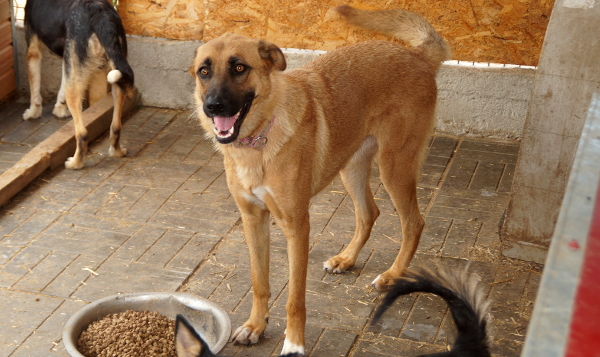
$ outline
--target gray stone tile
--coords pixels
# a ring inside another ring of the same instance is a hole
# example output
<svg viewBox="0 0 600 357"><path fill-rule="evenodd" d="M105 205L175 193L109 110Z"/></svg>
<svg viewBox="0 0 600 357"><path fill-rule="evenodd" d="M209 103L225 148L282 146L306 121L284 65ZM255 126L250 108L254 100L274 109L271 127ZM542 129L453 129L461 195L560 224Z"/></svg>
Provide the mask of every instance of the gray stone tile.
<svg viewBox="0 0 600 357"><path fill-rule="evenodd" d="M198 170L199 166L184 164L174 164L166 162L161 162L157 160L135 160L127 163L123 166L107 179L107 183L126 185L126 184L133 185L144 186L150 188L158 188L174 190L178 188Z"/></svg>
<svg viewBox="0 0 600 357"><path fill-rule="evenodd" d="M518 143L510 142L500 142L488 140L474 139L464 139L459 146L459 150L470 150L487 152L491 152L502 153L512 155L518 155L520 145Z"/></svg>
<svg viewBox="0 0 600 357"><path fill-rule="evenodd" d="M79 227L75 226L68 230L66 229L62 232L52 229L42 235L30 246L51 251L55 250L66 253L67 252L79 254L88 254L100 257L104 259L112 254L122 243L128 239L129 235L122 234L115 232L110 232Z"/></svg>
<svg viewBox="0 0 600 357"><path fill-rule="evenodd" d="M160 132L164 128L177 116L179 112L175 110L165 109L156 109L152 115L139 126L140 131Z"/></svg>
<svg viewBox="0 0 600 357"><path fill-rule="evenodd" d="M517 159L517 155L494 152L490 152L470 150L461 150L459 149L456 154L456 159L474 160L482 162L486 162L508 164L516 164Z"/></svg>
<svg viewBox="0 0 600 357"><path fill-rule="evenodd" d="M35 330L24 342L15 353L16 356L69 356L62 343L62 331L65 324L72 315L85 305L83 302L65 301L42 323L40 327Z"/></svg>
<svg viewBox="0 0 600 357"><path fill-rule="evenodd" d="M128 162L128 158L111 158L106 156L108 148L101 150L102 154L96 155L98 162L88 170L86 172L78 181L84 183L97 185L102 183L117 170ZM95 156L89 155L86 158L86 162L90 165L90 159Z"/></svg>
<svg viewBox="0 0 600 357"><path fill-rule="evenodd" d="M42 290L42 293L63 298L69 298L78 287L85 283L87 279L94 275L99 265L103 262L104 258L101 256L95 256L87 254L81 254L67 265L64 270L58 273L54 279Z"/></svg>
<svg viewBox="0 0 600 357"><path fill-rule="evenodd" d="M481 226L481 222L457 219L456 219L453 221L441 252L443 256L446 256L461 259L469 259L471 256L471 252L474 248Z"/></svg>
<svg viewBox="0 0 600 357"><path fill-rule="evenodd" d="M109 259L98 268L96 272L99 275L93 275L73 293L72 297L90 302L108 296L118 294L147 292L176 291L187 277L187 273L180 272L156 267L152 265L114 260Z"/></svg>
<svg viewBox="0 0 600 357"><path fill-rule="evenodd" d="M3 242L4 244L13 245L24 246L35 237L43 231L56 220L59 218L59 215L49 212L38 211L32 215L24 222L20 226L4 237Z"/></svg>
<svg viewBox="0 0 600 357"><path fill-rule="evenodd" d="M49 284L74 260L77 258L77 254L71 253L63 253L54 251L49 254L32 269L16 284L12 287L24 291L41 292Z"/></svg>
<svg viewBox="0 0 600 357"><path fill-rule="evenodd" d="M174 255L188 243L193 235L193 233L189 231L173 230L169 230L164 234L147 250L144 253L137 261L143 263L164 267L173 259Z"/></svg>
<svg viewBox="0 0 600 357"><path fill-rule="evenodd" d="M95 189L71 210L72 213L91 215L95 215L99 211L115 197L124 186L119 184L102 184Z"/></svg>
<svg viewBox="0 0 600 357"><path fill-rule="evenodd" d="M147 145L136 156L143 159L156 159L160 158L180 139L180 135L169 133L159 132L151 141L147 142ZM165 158L168 159L168 156Z"/></svg>
<svg viewBox="0 0 600 357"><path fill-rule="evenodd" d="M119 218L124 216L139 200L148 190L146 187L134 186L126 185L114 194L109 194L109 201L101 208L96 213L96 215L111 218Z"/></svg>
<svg viewBox="0 0 600 357"><path fill-rule="evenodd" d="M433 343L439 331L442 320L447 310L447 305L444 300L437 296L421 293L413 306L406 324L401 332L400 337L416 341L423 342Z"/></svg>
<svg viewBox="0 0 600 357"><path fill-rule="evenodd" d="M161 157L164 160L171 160L181 162L186 161L187 158L198 145L202 142L204 142L203 136L180 135L178 139L167 149ZM209 160L211 156L207 156L205 160Z"/></svg>
<svg viewBox="0 0 600 357"><path fill-rule="evenodd" d="M2 142L14 144L20 144L24 142L28 137L41 128L47 123L49 119L43 116L38 119L27 120L20 123L12 130L1 138L0 141Z"/></svg>
<svg viewBox="0 0 600 357"><path fill-rule="evenodd" d="M203 136L204 134L195 116L193 111L189 110L188 111L184 111L178 114L176 118L170 122L168 126L164 130L164 131L173 133L181 135L192 135L194 134Z"/></svg>
<svg viewBox="0 0 600 357"><path fill-rule="evenodd" d="M141 225L130 221L106 219L106 218L75 214L68 214L60 217L57 223L63 225L62 227L73 227L93 229L117 234L130 235L137 231ZM61 229L57 225L56 229Z"/></svg>
<svg viewBox="0 0 600 357"><path fill-rule="evenodd" d="M505 165L491 162L480 162L477 168L473 178L469 186L470 189L493 192L497 190L500 180L504 171Z"/></svg>
<svg viewBox="0 0 600 357"><path fill-rule="evenodd" d="M214 250L222 237L197 233L179 250L174 255L172 259L167 263L166 268L179 270L182 271L194 271L204 260L209 258L209 254Z"/></svg>
<svg viewBox="0 0 600 357"><path fill-rule="evenodd" d="M21 144L26 145L33 147L35 146L53 134L71 120L70 118L62 119L56 118L54 117L51 119L21 142Z"/></svg>
<svg viewBox="0 0 600 357"><path fill-rule="evenodd" d="M351 350L357 336L355 333L330 329L325 329L319 342L313 349L312 352L315 356L320 356L347 355Z"/></svg>
<svg viewBox="0 0 600 357"><path fill-rule="evenodd" d="M173 193L171 190L154 188L150 188L136 202L123 217L123 219L136 222L145 223L160 209L164 203Z"/></svg>
<svg viewBox="0 0 600 357"><path fill-rule="evenodd" d="M430 155L449 158L453 155L455 150L458 143L458 139L457 138L442 136L434 136L432 141L427 151L427 155Z"/></svg>
<svg viewBox="0 0 600 357"><path fill-rule="evenodd" d="M26 247L16 255L6 264L0 268L0 286L5 287L10 287L16 283L27 274L41 261L50 253L50 250L42 248L32 247Z"/></svg>

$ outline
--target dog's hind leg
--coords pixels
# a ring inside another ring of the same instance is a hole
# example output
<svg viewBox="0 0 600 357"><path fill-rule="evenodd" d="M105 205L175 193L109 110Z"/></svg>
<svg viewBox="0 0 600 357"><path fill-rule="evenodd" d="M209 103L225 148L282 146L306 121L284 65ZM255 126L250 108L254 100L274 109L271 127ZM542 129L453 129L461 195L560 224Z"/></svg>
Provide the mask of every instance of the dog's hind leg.
<svg viewBox="0 0 600 357"><path fill-rule="evenodd" d="M386 145L381 143L378 161L381 179L395 206L400 218L402 230L402 241L399 253L392 265L387 271L379 275L371 284L380 291L386 290L393 280L402 276L406 270L417 248L424 225L424 220L420 212L417 200L417 186L423 138L412 137L407 139L401 147L397 145Z"/></svg>
<svg viewBox="0 0 600 357"><path fill-rule="evenodd" d="M41 62L42 58L41 43L37 35L32 34L28 41L27 56L26 60L28 71L28 76L30 88L30 108L23 113L23 119L26 120L40 117L42 113L42 99L40 94L41 76Z"/></svg>
<svg viewBox="0 0 600 357"><path fill-rule="evenodd" d="M66 91L66 99L68 107L72 115L75 129L76 145L76 150L74 155L65 161L65 167L69 169L80 169L84 167L84 159L87 152L87 130L83 121L82 110L82 103L85 92L87 88L87 82L80 73L76 72L72 67L71 73L67 76Z"/></svg>
<svg viewBox="0 0 600 357"><path fill-rule="evenodd" d="M66 102L66 97L65 93L66 81L65 64L63 60L62 67L62 72L61 83L56 103L53 109L52 114L57 117L62 118L70 116Z"/></svg>
<svg viewBox="0 0 600 357"><path fill-rule="evenodd" d="M373 196L369 183L372 161L378 149L377 140L372 136L368 136L343 170L340 172L342 181L349 193L354 203L356 222L356 227L354 236L347 247L339 254L331 258L324 263L324 269L331 273L342 273L355 264L360 251L370 236L371 230L375 221L379 214L379 210L376 205Z"/></svg>
<svg viewBox="0 0 600 357"><path fill-rule="evenodd" d="M120 137L122 126L122 110L126 97L124 91L116 84L112 84L112 93L114 105L112 122L110 129L110 140L109 155L112 157L124 157L127 153L127 149L120 146Z"/></svg>

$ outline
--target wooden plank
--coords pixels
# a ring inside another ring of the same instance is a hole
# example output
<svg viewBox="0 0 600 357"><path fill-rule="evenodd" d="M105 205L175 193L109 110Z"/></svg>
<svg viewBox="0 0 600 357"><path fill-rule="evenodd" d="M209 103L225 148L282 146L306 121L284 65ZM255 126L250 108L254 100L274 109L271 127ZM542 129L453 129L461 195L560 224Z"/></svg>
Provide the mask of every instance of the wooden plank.
<svg viewBox="0 0 600 357"><path fill-rule="evenodd" d="M0 0L0 21L6 20L10 20L11 18L11 13L9 0Z"/></svg>
<svg viewBox="0 0 600 357"><path fill-rule="evenodd" d="M10 14L10 4L8 0L0 0L0 21L6 20L10 20L11 15Z"/></svg>
<svg viewBox="0 0 600 357"><path fill-rule="evenodd" d="M16 81L15 74L14 70L10 70L3 73L0 73L0 83L2 83L2 85L0 85L0 99L4 98L6 96L12 92L16 89Z"/></svg>
<svg viewBox="0 0 600 357"><path fill-rule="evenodd" d="M14 56L12 44L0 49L0 74L1 74L11 69L13 69L14 63Z"/></svg>
<svg viewBox="0 0 600 357"><path fill-rule="evenodd" d="M11 22L7 20L0 22L0 48L3 48L8 45L12 43L12 31Z"/></svg>

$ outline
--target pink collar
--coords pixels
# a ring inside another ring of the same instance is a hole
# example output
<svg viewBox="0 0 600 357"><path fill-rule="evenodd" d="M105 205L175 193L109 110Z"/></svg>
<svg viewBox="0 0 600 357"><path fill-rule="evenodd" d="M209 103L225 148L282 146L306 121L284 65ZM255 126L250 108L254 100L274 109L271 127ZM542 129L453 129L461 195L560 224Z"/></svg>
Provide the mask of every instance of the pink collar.
<svg viewBox="0 0 600 357"><path fill-rule="evenodd" d="M238 140L233 143L233 146L237 148L250 147L260 151L264 148L268 141L267 135L271 128L274 122L275 117L273 116L268 126L259 135L255 136L251 136Z"/></svg>

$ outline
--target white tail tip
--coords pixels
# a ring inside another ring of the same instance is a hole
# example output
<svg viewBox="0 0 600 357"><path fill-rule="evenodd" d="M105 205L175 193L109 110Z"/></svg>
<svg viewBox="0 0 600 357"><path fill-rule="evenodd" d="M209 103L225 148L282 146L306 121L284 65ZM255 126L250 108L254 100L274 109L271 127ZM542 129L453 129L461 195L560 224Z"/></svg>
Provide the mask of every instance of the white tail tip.
<svg viewBox="0 0 600 357"><path fill-rule="evenodd" d="M122 73L118 70L112 70L108 73L107 78L108 82L112 84L117 82L118 81L122 78Z"/></svg>

